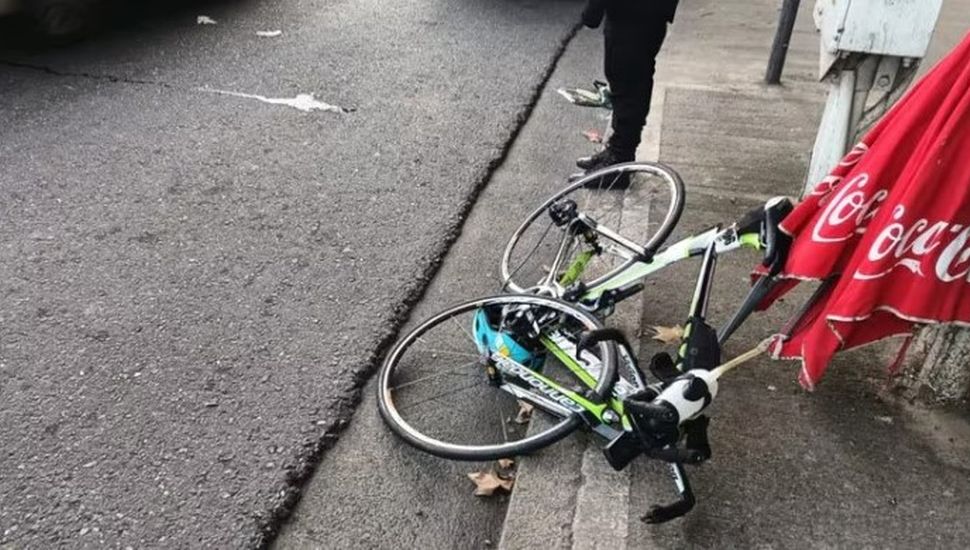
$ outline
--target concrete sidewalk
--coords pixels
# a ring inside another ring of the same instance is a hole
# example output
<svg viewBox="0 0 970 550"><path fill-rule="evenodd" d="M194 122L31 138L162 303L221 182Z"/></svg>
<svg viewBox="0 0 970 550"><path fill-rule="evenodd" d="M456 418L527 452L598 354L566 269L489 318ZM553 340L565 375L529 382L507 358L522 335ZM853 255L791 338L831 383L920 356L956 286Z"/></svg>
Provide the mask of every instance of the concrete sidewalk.
<svg viewBox="0 0 970 550"><path fill-rule="evenodd" d="M806 394L796 383L797 364L764 360L748 365L724 381L711 428L715 459L691 472L699 503L689 517L659 526L648 526L636 520L653 504L669 501L675 495L664 465L638 459L626 472L612 472L599 454L598 443L579 437L523 461L502 537L501 548L810 547L854 546L873 547L965 547L970 541L970 528L963 519L969 511L970 426L965 415L914 410L884 394L884 361L873 352L864 350L840 356L816 394ZM732 2L685 0L659 62L654 106L639 157L660 160L680 171L687 185L687 207L678 231L682 235L718 223L728 223L772 195L797 195L802 187L826 89L816 81L818 40L811 17L812 1L803 2L781 88L761 85L780 3L775 0ZM681 323L698 265L686 263L658 275L644 290L642 326ZM747 290L747 274L759 258L741 253L720 261L711 315L715 325L728 316ZM750 320L724 350L728 358L748 349L780 327L805 295L805 288L769 313ZM954 43L960 25L968 28L970 9L958 9L963 0L948 0L930 63ZM646 330L641 332L641 357L644 362L658 349Z"/></svg>

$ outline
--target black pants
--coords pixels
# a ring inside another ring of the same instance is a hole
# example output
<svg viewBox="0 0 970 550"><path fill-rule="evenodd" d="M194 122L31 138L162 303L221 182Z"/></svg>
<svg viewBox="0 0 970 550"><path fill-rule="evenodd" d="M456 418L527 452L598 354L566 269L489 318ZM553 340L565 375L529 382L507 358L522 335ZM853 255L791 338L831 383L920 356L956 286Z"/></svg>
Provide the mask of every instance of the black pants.
<svg viewBox="0 0 970 550"><path fill-rule="evenodd" d="M667 33L667 18L656 13L612 13L608 8L604 30L605 40L605 74L610 86L613 104L612 135L609 141L609 148L628 153L634 152L639 144L650 106L654 82L655 60Z"/></svg>

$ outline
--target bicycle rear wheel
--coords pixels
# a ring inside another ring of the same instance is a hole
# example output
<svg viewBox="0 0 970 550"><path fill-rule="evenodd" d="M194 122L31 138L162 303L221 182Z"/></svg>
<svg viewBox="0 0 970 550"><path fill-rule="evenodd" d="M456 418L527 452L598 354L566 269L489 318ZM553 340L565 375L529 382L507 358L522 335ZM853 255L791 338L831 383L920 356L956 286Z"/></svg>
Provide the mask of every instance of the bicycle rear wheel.
<svg viewBox="0 0 970 550"><path fill-rule="evenodd" d="M425 321L402 338L390 352L382 366L378 381L378 404L383 419L394 432L412 446L439 457L456 460L485 461L525 454L549 445L568 435L583 423L577 411L564 406L563 397L539 379L585 394L587 387L576 374L563 366L548 343L565 338L574 343L580 333L603 327L595 317L559 300L529 295L510 295L476 299L450 308ZM616 347L605 341L583 355L583 364L595 384L592 390L599 399L608 394L616 372ZM551 420L532 427L520 416L521 402L530 403L538 414L548 414ZM528 330L506 328L522 322L538 332L523 337ZM493 327L507 327L491 332Z"/></svg>
<svg viewBox="0 0 970 550"><path fill-rule="evenodd" d="M680 176L669 167L655 163L627 163L609 167L582 177L548 199L526 219L509 240L501 260L501 273L507 289L515 292L540 291L560 297L563 288L580 281L591 287L604 283L637 261L636 254L616 241L593 231L575 232L572 226L556 219L558 211L573 211L649 251L655 251L668 237L679 219L684 203L684 188Z"/></svg>

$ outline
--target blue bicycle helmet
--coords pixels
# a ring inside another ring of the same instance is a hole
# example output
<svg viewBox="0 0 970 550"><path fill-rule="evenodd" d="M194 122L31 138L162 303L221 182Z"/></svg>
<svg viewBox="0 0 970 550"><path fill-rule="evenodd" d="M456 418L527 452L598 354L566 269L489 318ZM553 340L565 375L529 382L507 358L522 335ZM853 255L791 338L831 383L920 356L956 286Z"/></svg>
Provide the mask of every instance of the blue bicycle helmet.
<svg viewBox="0 0 970 550"><path fill-rule="evenodd" d="M542 366L542 357L535 354L519 343L506 332L498 328L498 319L501 315L501 310L493 307L490 311L483 307L476 312L473 323L473 330L478 348L481 353L490 355L496 352L516 362L529 368L536 369Z"/></svg>

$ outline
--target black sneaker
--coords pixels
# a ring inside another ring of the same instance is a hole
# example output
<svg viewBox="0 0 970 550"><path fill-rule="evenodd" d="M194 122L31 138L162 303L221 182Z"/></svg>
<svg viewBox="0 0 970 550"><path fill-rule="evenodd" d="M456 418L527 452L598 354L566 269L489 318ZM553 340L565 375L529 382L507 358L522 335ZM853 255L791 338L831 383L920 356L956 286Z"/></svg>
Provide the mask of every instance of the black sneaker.
<svg viewBox="0 0 970 550"><path fill-rule="evenodd" d="M580 168L588 172L598 170L613 165L633 161L635 156L634 152L620 151L610 147L605 148L592 156L579 158L575 164Z"/></svg>
<svg viewBox="0 0 970 550"><path fill-rule="evenodd" d="M576 164L588 173L614 165L634 161L634 153L617 152L617 150L607 147L594 155L578 159ZM624 191L631 186L630 174L625 172L619 173L614 172L608 176L591 181L583 187L596 188L603 190Z"/></svg>

